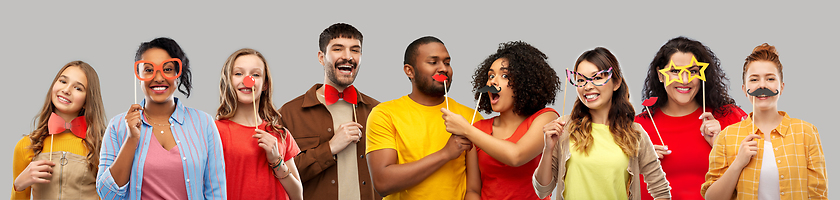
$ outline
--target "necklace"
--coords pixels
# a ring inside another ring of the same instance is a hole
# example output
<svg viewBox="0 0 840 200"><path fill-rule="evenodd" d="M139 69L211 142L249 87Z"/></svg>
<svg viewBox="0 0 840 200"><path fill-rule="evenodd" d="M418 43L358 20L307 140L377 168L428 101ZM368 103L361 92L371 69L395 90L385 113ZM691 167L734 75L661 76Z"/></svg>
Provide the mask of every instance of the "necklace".
<svg viewBox="0 0 840 200"><path fill-rule="evenodd" d="M167 122L167 125L156 123L151 121L151 116L150 118L147 114L146 118L147 116L147 122L152 123L154 125L156 125L162 127L168 126L172 126L172 124ZM165 131L161 130L160 133L163 134L164 132Z"/></svg>

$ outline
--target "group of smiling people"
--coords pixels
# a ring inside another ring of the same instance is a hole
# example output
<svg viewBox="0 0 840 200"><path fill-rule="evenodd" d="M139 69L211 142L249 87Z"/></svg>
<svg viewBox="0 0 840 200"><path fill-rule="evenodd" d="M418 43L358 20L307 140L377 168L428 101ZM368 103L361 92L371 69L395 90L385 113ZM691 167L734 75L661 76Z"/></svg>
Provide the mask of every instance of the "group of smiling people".
<svg viewBox="0 0 840 200"><path fill-rule="evenodd" d="M214 116L184 105L184 101L174 96L176 90L189 98L192 87L190 62L182 48L171 38L158 38L141 44L136 52L133 69L145 98L106 122L98 75L91 65L81 61L69 62L57 72L34 124L36 129L19 141L14 150L12 199L459 199L550 199L553 193L555 199L827 199L825 160L817 128L778 109L778 101L784 90L783 67L775 47L762 43L746 56L740 81L743 94L749 98L753 113L746 114L730 96L728 82L718 57L703 43L682 36L669 40L657 51L647 70L641 100L659 98L637 114L630 101L629 88L615 54L600 46L582 53L569 70L550 66L544 53L525 41L504 42L473 71L471 85L476 105L475 110L448 97L447 92L454 81L449 52L441 39L429 35L412 41L405 50L403 71L413 87L407 95L381 103L354 86L361 62L363 35L350 24L336 23L325 29L319 37L318 61L324 68L324 80L279 108L274 107L272 74L265 58L259 51L246 48L235 51L222 66L219 84L220 104ZM569 113L550 108L561 93L577 93ZM485 120L478 112L496 115Z"/></svg>

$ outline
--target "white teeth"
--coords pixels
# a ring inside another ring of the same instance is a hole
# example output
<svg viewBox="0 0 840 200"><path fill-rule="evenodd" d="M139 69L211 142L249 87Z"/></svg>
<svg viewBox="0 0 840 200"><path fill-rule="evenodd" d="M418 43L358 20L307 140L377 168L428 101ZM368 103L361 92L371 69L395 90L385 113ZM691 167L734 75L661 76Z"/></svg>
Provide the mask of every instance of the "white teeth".
<svg viewBox="0 0 840 200"><path fill-rule="evenodd" d="M593 99L599 96L599 94L592 94L590 95L586 95L584 96L588 99Z"/></svg>
<svg viewBox="0 0 840 200"><path fill-rule="evenodd" d="M340 66L336 67L340 70L352 70L352 65L342 65Z"/></svg>
<svg viewBox="0 0 840 200"><path fill-rule="evenodd" d="M156 91L161 91L166 90L166 87L153 87L152 89Z"/></svg>
<svg viewBox="0 0 840 200"><path fill-rule="evenodd" d="M676 88L677 90L682 91L688 91L691 89L689 88Z"/></svg>
<svg viewBox="0 0 840 200"><path fill-rule="evenodd" d="M244 88L246 89L240 89L240 91L246 92L250 92L253 90L249 88Z"/></svg>
<svg viewBox="0 0 840 200"><path fill-rule="evenodd" d="M69 102L71 102L69 100L63 97L59 96L58 99L62 101Z"/></svg>

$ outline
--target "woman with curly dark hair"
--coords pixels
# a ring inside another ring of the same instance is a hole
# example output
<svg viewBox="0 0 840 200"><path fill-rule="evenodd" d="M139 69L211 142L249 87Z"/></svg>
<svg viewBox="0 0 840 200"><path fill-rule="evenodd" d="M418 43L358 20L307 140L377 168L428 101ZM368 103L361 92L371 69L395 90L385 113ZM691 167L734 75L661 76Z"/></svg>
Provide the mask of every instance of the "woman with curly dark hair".
<svg viewBox="0 0 840 200"><path fill-rule="evenodd" d="M651 138L657 138L657 128L662 140L654 140L654 147L671 184L673 199L703 199L697 192L697 188L704 182L704 175L707 170L708 158L714 136L726 127L742 120L747 115L735 103L728 93L728 80L720 66L720 61L710 49L698 41L683 37L678 37L670 40L660 48L649 67L642 95L643 99L659 96L659 101L637 116L634 121L642 125ZM690 81L684 75L700 75L701 71L705 73L705 83L696 78ZM681 70L670 67L672 62L675 66L688 66L688 73L680 74ZM705 70L697 65L701 63L709 63ZM706 108L700 109L705 95ZM663 73L659 71L667 67L671 69ZM678 81L667 84L669 79ZM658 128L653 125L653 121L657 122ZM651 199L648 195L642 199ZM669 146L660 143L664 142Z"/></svg>
<svg viewBox="0 0 840 200"><path fill-rule="evenodd" d="M530 176L537 167L542 149L542 127L558 117L557 111L545 106L554 103L555 96L561 84L560 80L556 73L546 61L547 56L536 48L522 41L502 43L496 52L482 62L473 75L473 90L476 91L485 86L494 86L501 89L498 93L488 93L483 95L477 91L474 96L480 102L477 109L489 114L493 111L498 112L499 116L479 121L471 126L465 118L444 109L442 111L448 132L468 138L476 146L467 154L467 192L464 199L539 199L530 187Z"/></svg>

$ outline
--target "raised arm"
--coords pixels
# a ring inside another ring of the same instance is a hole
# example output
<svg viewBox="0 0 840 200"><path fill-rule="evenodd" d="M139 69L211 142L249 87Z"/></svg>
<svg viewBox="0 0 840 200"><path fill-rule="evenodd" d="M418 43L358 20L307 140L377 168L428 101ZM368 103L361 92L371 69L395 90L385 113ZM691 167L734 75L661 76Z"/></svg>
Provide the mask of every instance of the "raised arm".
<svg viewBox="0 0 840 200"><path fill-rule="evenodd" d="M133 104L126 114L114 117L110 122L103 136L100 154L100 159L96 181L96 186L99 196L105 199L123 199L127 198L127 186L130 179L131 172L136 150L140 139L140 115L142 108L139 104Z"/></svg>
<svg viewBox="0 0 840 200"><path fill-rule="evenodd" d="M757 143L754 139L758 139L761 137L755 134L750 134L741 143L735 159L730 165L726 160L727 153L725 150L727 143L725 134L716 139L715 144L710 155L710 159L709 170L706 175L706 182L702 185L701 192L706 199L731 199L734 194L739 178L741 172L757 153L758 148Z"/></svg>
<svg viewBox="0 0 840 200"><path fill-rule="evenodd" d="M554 112L546 112L539 115L531 124L524 136L516 143L494 137L469 124L464 117L447 110L445 108L441 108L448 131L456 135L461 135L466 137L477 146L483 150L489 155L495 159L507 165L515 167L523 165L542 153L543 135L543 126L559 116Z"/></svg>

